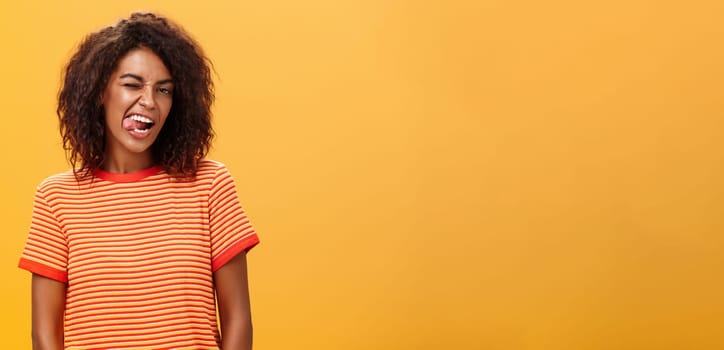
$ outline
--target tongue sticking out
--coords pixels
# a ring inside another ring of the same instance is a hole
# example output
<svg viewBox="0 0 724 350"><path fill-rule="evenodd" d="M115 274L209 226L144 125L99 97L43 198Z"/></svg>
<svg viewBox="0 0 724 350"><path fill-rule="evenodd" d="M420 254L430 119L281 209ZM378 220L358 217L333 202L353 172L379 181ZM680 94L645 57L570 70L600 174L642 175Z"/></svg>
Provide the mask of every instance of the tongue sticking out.
<svg viewBox="0 0 724 350"><path fill-rule="evenodd" d="M135 129L142 130L146 129L151 125L146 123L134 120L131 118L125 118L123 121L123 128L127 130L133 130Z"/></svg>

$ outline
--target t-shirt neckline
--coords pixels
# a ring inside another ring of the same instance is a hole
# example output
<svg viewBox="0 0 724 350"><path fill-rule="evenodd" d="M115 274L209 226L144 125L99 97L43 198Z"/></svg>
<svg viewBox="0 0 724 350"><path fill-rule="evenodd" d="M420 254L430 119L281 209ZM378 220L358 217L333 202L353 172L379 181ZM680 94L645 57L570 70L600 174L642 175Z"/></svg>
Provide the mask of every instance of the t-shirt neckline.
<svg viewBox="0 0 724 350"><path fill-rule="evenodd" d="M110 181L115 182L135 182L143 179L149 176L157 174L162 171L161 167L157 165L151 167L134 172L128 173L115 173L107 171L100 169L94 169L93 174L97 177L101 179Z"/></svg>

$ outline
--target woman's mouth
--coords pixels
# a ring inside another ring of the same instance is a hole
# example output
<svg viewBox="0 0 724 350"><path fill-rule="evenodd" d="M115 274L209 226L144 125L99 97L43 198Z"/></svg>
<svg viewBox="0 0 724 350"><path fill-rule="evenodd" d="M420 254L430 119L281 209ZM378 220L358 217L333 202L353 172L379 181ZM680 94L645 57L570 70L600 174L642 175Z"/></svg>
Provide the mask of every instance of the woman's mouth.
<svg viewBox="0 0 724 350"><path fill-rule="evenodd" d="M136 114L130 114L123 119L122 126L134 136L138 137L142 137L146 135L150 130L153 127L154 123L151 119L142 115Z"/></svg>

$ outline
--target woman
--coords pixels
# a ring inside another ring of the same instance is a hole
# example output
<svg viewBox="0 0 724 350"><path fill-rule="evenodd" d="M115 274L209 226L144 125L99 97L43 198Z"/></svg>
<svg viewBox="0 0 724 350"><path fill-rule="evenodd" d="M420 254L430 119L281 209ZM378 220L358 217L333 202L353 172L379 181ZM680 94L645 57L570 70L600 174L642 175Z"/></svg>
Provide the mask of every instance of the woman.
<svg viewBox="0 0 724 350"><path fill-rule="evenodd" d="M233 179L223 164L205 159L213 135L210 108L214 97L209 65L199 46L183 29L163 17L147 13L133 13L130 17L86 37L68 64L59 95L58 112L61 134L74 170L48 177L36 189L30 232L19 266L32 272L32 336L35 349L139 349L250 349L252 334L245 252L260 242L238 201ZM215 294L221 325L220 335L216 322Z"/></svg>

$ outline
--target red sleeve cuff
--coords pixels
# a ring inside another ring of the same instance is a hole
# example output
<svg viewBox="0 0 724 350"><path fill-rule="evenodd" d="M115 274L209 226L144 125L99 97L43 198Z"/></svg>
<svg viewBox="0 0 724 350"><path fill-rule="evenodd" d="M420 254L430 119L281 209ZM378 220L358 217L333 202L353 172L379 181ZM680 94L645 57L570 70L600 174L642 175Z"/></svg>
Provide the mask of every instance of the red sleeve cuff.
<svg viewBox="0 0 724 350"><path fill-rule="evenodd" d="M259 243L259 237L254 233L237 242L228 248L212 260L212 272L215 272L221 267L238 254L243 251L248 251Z"/></svg>
<svg viewBox="0 0 724 350"><path fill-rule="evenodd" d="M58 281L63 283L67 283L67 273L63 271L53 268L47 266L40 263L23 258L21 258L18 265L21 268L31 272L32 273Z"/></svg>

